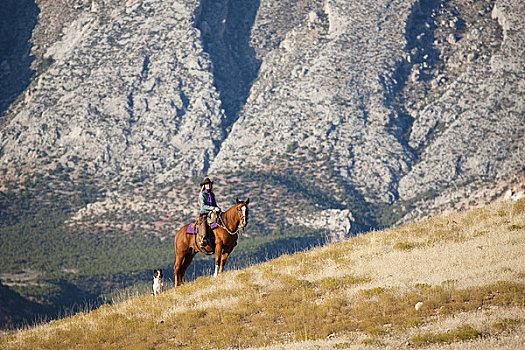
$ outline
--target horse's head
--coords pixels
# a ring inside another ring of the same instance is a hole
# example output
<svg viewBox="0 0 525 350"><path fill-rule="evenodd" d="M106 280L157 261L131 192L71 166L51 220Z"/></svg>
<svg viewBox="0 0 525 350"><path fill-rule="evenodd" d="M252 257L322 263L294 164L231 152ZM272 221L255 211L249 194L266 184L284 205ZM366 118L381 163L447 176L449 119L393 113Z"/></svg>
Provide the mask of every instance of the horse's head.
<svg viewBox="0 0 525 350"><path fill-rule="evenodd" d="M236 204L235 206L239 216L240 221L239 224L241 229L243 229L247 226L248 220L248 215L249 209L248 211L249 198L245 201L240 201L237 197L236 200Z"/></svg>

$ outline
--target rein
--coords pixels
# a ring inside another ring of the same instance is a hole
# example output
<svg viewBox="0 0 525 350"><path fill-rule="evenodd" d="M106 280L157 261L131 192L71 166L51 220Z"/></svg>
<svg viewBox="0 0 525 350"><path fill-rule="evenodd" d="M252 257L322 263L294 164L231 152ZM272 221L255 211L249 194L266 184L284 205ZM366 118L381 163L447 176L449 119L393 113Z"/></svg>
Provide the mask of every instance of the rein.
<svg viewBox="0 0 525 350"><path fill-rule="evenodd" d="M241 229L244 233L245 226L243 223L244 221L242 220L246 217L243 215L239 214L240 221L238 226L236 230L233 232L227 227L222 218L222 214L223 214L222 212L221 215L218 216L219 218L220 223L218 223L218 226L226 230L230 235L234 235L238 233Z"/></svg>

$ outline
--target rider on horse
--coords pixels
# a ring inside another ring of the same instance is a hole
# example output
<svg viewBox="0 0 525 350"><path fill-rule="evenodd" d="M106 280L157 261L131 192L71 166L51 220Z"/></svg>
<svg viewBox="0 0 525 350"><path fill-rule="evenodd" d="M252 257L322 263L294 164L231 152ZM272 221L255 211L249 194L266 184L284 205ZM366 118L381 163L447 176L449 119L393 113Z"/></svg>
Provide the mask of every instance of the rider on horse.
<svg viewBox="0 0 525 350"><path fill-rule="evenodd" d="M207 217L210 212L220 212L220 209L217 205L213 191L213 182L208 177L200 184L201 190L199 196L199 202L200 206L198 226L198 235L201 239L200 246L203 247L211 243L208 238L211 237L211 230L207 222Z"/></svg>

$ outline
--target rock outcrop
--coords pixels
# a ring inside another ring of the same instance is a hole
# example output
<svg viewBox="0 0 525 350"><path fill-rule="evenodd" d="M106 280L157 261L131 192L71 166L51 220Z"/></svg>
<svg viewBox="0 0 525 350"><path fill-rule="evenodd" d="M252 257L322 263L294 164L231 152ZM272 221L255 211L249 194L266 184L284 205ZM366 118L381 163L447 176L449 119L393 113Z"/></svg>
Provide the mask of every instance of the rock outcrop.
<svg viewBox="0 0 525 350"><path fill-rule="evenodd" d="M450 86L445 89L440 97L427 105L418 113L413 125L409 144L420 152L417 164L399 181L399 194L402 199L409 199L429 191L438 192L444 188L452 186L461 186L478 178L491 179L502 177L523 166L524 162L523 149L525 145L525 101L521 97L525 91L523 83L525 62L523 58L525 54L523 42L525 35L525 28L516 18L523 19L523 13L508 10L513 7L510 2L501 1L495 4L493 8L482 9L482 19L486 24L482 30L490 32L495 25L489 17L497 18L503 30L502 39L494 38L493 42L479 44L481 30L473 25L466 28L458 44L474 39L473 45L481 46L489 44L499 48L490 55L481 55L473 62L468 62L468 55L462 63L467 67ZM513 30L509 32L507 22L512 23ZM499 7L505 8L508 12L503 13Z"/></svg>
<svg viewBox="0 0 525 350"><path fill-rule="evenodd" d="M332 209L328 209L317 213L302 217L290 218L286 220L293 225L300 225L310 227L319 230L323 230L328 232L328 240L331 242L341 241L349 237L353 233L357 233L356 228L354 228L355 219L353 217L351 212L347 209L342 210Z"/></svg>

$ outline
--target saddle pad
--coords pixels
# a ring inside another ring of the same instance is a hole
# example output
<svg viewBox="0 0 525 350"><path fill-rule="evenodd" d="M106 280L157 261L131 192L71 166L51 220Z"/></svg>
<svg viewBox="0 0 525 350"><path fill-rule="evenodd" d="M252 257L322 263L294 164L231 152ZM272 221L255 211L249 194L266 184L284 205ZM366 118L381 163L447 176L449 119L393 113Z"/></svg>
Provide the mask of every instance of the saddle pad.
<svg viewBox="0 0 525 350"><path fill-rule="evenodd" d="M197 230L195 226L196 222L194 222L190 224L187 229L187 233L190 234L196 234L197 232Z"/></svg>
<svg viewBox="0 0 525 350"><path fill-rule="evenodd" d="M193 222L188 226L187 231L188 234L197 234L197 228L195 227L196 222ZM212 230L218 227L218 224L216 223L210 226L210 227Z"/></svg>

